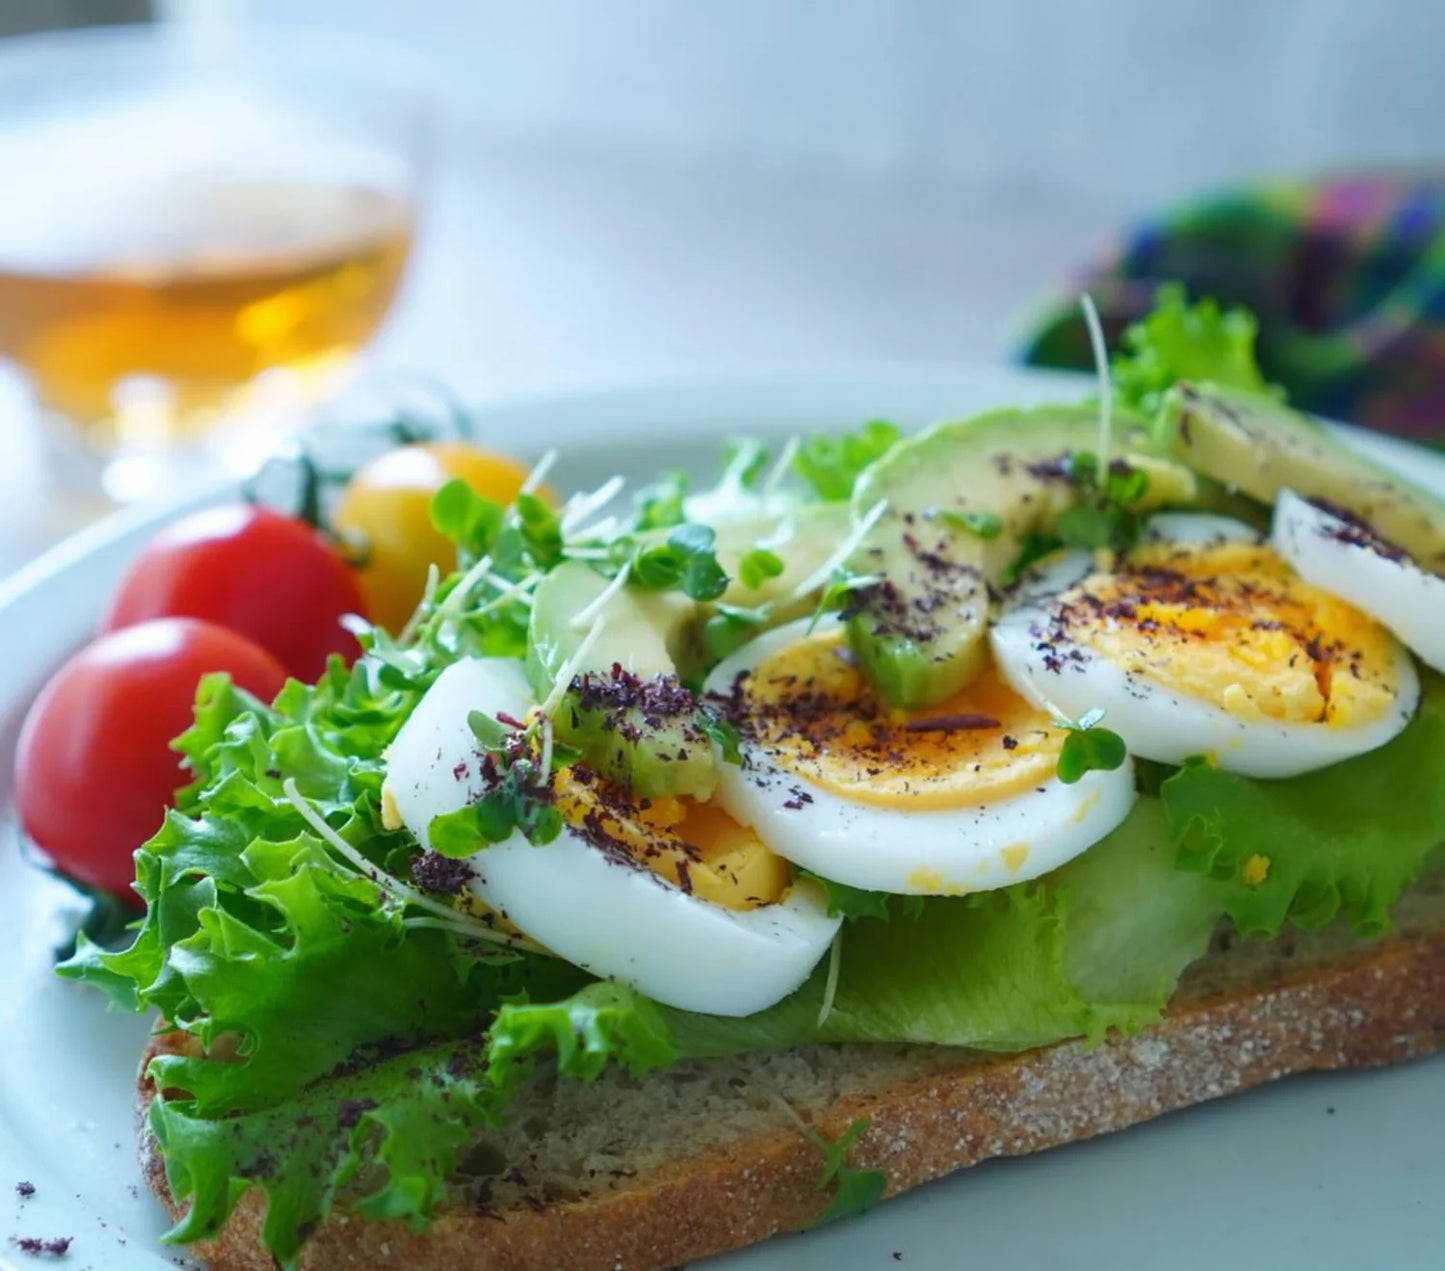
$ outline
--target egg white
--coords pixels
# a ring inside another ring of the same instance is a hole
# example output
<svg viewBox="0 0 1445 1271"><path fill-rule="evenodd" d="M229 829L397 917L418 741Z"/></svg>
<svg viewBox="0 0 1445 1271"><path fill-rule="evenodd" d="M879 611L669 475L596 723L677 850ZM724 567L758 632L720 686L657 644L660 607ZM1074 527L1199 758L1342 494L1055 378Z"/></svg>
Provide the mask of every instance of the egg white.
<svg viewBox="0 0 1445 1271"><path fill-rule="evenodd" d="M1395 665L1397 694L1389 709L1376 721L1350 728L1325 724L1244 720L1211 701L1183 693L1122 668L1084 643L1060 644L1049 632L1059 596L1094 570L1093 556L1086 551L1063 551L1040 563L1019 590L1007 597L989 636L995 661L1007 682L1022 696L1062 718L1076 718L1096 708L1104 711L1103 725L1119 735L1134 755L1172 764L1209 752L1221 769L1254 777L1281 778L1311 771L1375 749L1397 735L1414 715L1419 699L1419 680L1408 652L1397 647ZM1203 544L1222 541L1261 541L1255 529L1226 517L1188 515L1156 516L1146 532L1145 541Z"/></svg>
<svg viewBox="0 0 1445 1271"><path fill-rule="evenodd" d="M1386 626L1432 668L1445 673L1445 578L1424 571L1410 559L1392 559L1366 544L1349 540L1349 523L1287 490L1280 492L1273 519L1272 546L1304 580L1356 606Z"/></svg>
<svg viewBox="0 0 1445 1271"><path fill-rule="evenodd" d="M1145 523L1140 539L1140 543L1181 543L1204 545L1243 542L1262 543L1265 537L1259 530L1234 518L1214 513L1198 512L1161 512L1154 515Z"/></svg>
<svg viewBox="0 0 1445 1271"><path fill-rule="evenodd" d="M599 976L619 979L667 1006L736 1017L762 1010L798 988L828 948L842 919L828 917L820 890L808 882L794 886L780 903L736 911L689 894L646 868L615 860L566 827L552 843L534 847L520 832L471 856L471 892L526 934L575 965ZM386 786L403 821L424 846L429 846L428 828L434 816L458 810L483 792L476 741L467 721L471 710L523 719L534 704L520 661L502 658L470 658L450 665L423 697L389 749Z"/></svg>
<svg viewBox="0 0 1445 1271"><path fill-rule="evenodd" d="M1212 513L1182 512L1166 512L1151 516L1140 535L1140 544L1155 544L1171 542L1195 544L1203 546L1235 542L1263 543L1264 535L1252 527L1236 519ZM1048 601L1087 577L1095 568L1094 554L1084 550L1061 550L1052 553L1036 563L1023 573L1007 594L1007 608L1011 609L1033 601Z"/></svg>
<svg viewBox="0 0 1445 1271"><path fill-rule="evenodd" d="M1024 793L990 803L949 809L912 810L864 804L818 787L775 762L766 748L742 739L743 766L721 762L716 801L737 820L750 827L774 852L827 878L856 887L899 894L957 894L994 889L1039 876L1074 858L1114 829L1128 815L1136 796L1132 761L1111 772L1093 771L1071 786L1053 777ZM808 635L809 619L764 634L719 664L707 679L708 692L728 696L737 678ZM816 636L841 636L841 624L832 615L817 623Z"/></svg>

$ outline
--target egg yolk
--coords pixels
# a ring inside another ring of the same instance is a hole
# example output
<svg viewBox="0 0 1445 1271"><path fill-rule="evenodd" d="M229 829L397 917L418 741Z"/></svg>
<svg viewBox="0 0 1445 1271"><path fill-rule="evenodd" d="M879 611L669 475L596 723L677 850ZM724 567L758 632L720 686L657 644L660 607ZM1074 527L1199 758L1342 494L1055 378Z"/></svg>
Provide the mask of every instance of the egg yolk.
<svg viewBox="0 0 1445 1271"><path fill-rule="evenodd" d="M904 711L888 706L851 662L838 635L831 634L797 641L760 664L736 684L733 718L752 744L764 750L775 763L813 786L859 803L912 810L979 806L1009 798L1036 787L1053 778L1066 732L1053 727L1050 717L1013 693L991 667L955 697L924 710Z"/></svg>
<svg viewBox="0 0 1445 1271"><path fill-rule="evenodd" d="M1043 651L1065 673L1073 645L1086 645L1127 672L1214 704L1243 720L1325 724L1345 728L1371 723L1390 708L1396 693L1396 644L1385 628L1349 604L1303 582L1270 548L1250 543L1229 542L1199 545L1161 544L1136 548L1111 571L1095 573L1061 596Z"/></svg>
<svg viewBox="0 0 1445 1271"><path fill-rule="evenodd" d="M572 830L605 853L616 853L648 869L697 897L741 911L780 901L792 881L787 863L768 849L757 836L718 807L686 798L634 799L583 767L572 767L557 773L554 783L557 810Z"/></svg>

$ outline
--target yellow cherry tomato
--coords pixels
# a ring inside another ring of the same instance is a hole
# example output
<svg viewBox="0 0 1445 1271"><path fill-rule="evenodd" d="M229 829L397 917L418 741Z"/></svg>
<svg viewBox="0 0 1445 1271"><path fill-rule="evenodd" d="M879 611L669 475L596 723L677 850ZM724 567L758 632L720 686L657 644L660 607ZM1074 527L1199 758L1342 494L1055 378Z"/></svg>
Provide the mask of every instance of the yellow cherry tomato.
<svg viewBox="0 0 1445 1271"><path fill-rule="evenodd" d="M430 564L436 563L444 575L456 566L455 547L431 524L430 505L433 494L451 479L462 478L481 496L505 504L513 501L530 469L512 458L462 442L443 442L402 446L379 455L357 471L345 487L331 518L336 529L355 542L363 556L357 575L371 620L395 634L404 626L423 594ZM545 488L537 493L552 498Z"/></svg>

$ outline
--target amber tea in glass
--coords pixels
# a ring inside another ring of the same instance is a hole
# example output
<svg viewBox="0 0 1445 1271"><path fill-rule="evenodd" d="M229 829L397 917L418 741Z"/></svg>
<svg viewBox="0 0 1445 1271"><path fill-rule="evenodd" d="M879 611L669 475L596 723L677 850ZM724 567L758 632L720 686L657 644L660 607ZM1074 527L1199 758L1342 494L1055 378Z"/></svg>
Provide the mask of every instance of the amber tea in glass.
<svg viewBox="0 0 1445 1271"><path fill-rule="evenodd" d="M413 101L378 78L385 57L350 53L328 38L319 48L290 40L267 45L198 47L163 29L131 29L0 42L0 174L0 354L25 376L55 435L109 461L141 455L152 466L261 420L298 410L338 386L387 313L401 280L415 230L418 111Z"/></svg>
<svg viewBox="0 0 1445 1271"><path fill-rule="evenodd" d="M233 398L264 371L282 368L319 393L372 334L391 304L408 253L412 229L411 204L394 193L362 186L312 185L294 181L180 178L154 188L143 224L109 217L87 241L26 256L0 241L0 353L24 370L42 407L65 415L105 445L135 399L145 402L147 382L167 399L162 424L182 433L202 426L233 405Z"/></svg>

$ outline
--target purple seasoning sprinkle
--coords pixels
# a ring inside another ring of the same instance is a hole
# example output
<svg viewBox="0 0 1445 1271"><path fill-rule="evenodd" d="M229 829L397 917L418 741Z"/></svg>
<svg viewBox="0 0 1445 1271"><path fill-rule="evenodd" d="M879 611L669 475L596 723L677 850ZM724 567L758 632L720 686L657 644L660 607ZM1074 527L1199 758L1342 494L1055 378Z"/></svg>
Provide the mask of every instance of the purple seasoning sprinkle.
<svg viewBox="0 0 1445 1271"><path fill-rule="evenodd" d="M909 720L904 726L906 732L940 732L949 733L957 731L988 730L1000 727L1000 721L990 716L973 713L957 713Z"/></svg>

